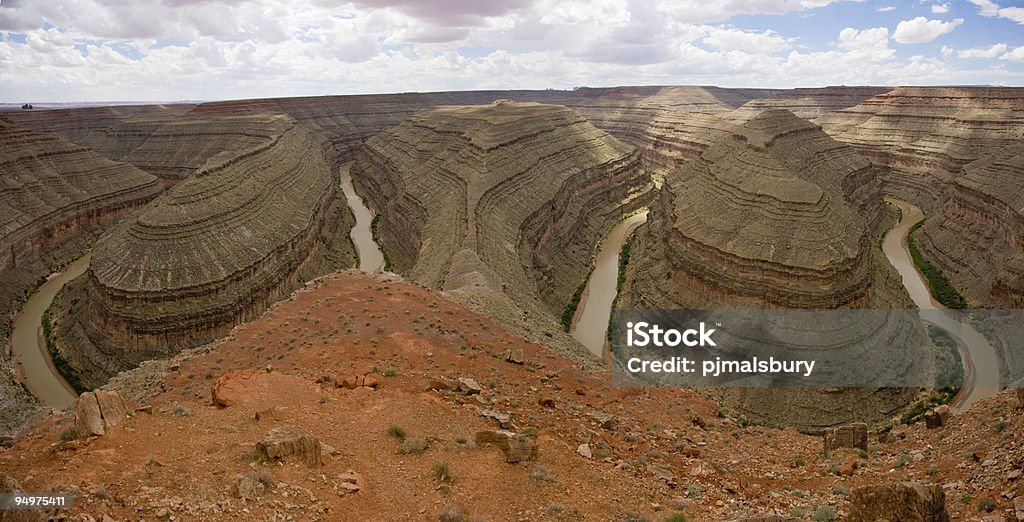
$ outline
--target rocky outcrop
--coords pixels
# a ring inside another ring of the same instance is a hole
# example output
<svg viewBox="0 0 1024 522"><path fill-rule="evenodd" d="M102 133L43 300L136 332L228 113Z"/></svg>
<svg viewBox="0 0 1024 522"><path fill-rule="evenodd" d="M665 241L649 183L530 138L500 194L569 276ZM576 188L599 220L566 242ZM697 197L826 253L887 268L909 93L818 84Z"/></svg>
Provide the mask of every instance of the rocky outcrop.
<svg viewBox="0 0 1024 522"><path fill-rule="evenodd" d="M816 126L783 110L766 111L743 126L738 134L707 149L698 160L669 175L649 218L649 225L637 241L636 269L631 269L627 292L630 304L648 307L702 307L710 302L734 306L761 306L791 308L859 307L899 302L893 295L899 283L876 285L876 278L891 279L871 236L884 211L873 166L850 148L831 139Z"/></svg>
<svg viewBox="0 0 1024 522"><path fill-rule="evenodd" d="M341 205L336 177L326 159L326 144L317 137L279 116L275 121L277 133L264 143L217 163L207 164L199 173L177 185L135 217L113 229L96 243L89 272L58 299L68 314L57 319L58 349L80 372L102 382L103 378L147 359L168 354L215 339L239 323L257 317L269 304L315 275L349 265L353 259L340 255L339 243L347 245L340 224L348 214Z"/></svg>
<svg viewBox="0 0 1024 522"><path fill-rule="evenodd" d="M909 302L898 277L878 248L874 233L884 211L874 166L850 148L831 139L819 127L784 110L769 110L741 126L737 135L711 146L698 159L669 174L647 222L633 246L620 306L647 308L795 308L808 309L905 307ZM792 426L810 432L853 421L883 420L915 397L910 390L800 390L769 388L725 391L723 402L752 421L779 426ZM849 336L850 347L865 345L862 335L872 339L898 339L910 354L923 355L928 342L921 326L895 314L877 314L868 325L859 317L835 333Z"/></svg>
<svg viewBox="0 0 1024 522"><path fill-rule="evenodd" d="M1021 120L1024 115L1024 90L1015 88L975 87L905 87L872 98L856 106L821 116L817 120L830 135L851 145L884 170L882 181L884 190L911 201L925 210L929 218L914 238L925 256L950 278L973 305L1014 307L1024 299L1024 289L1018 281L1024 263L1019 246L1021 215L1014 198L1019 192Z"/></svg>
<svg viewBox="0 0 1024 522"><path fill-rule="evenodd" d="M75 427L79 434L86 436L102 436L111 428L127 419L129 411L127 405L118 392L100 390L82 393L76 402L74 411Z"/></svg>
<svg viewBox="0 0 1024 522"><path fill-rule="evenodd" d="M847 519L852 522L896 521L917 522L950 522L950 516L946 508L944 491L941 484L899 483L897 484L863 486L852 491L850 510Z"/></svg>
<svg viewBox="0 0 1024 522"><path fill-rule="evenodd" d="M315 437L301 428L294 426L284 426L273 429L260 441L256 445L257 452L268 461L277 461L293 456L311 466L320 466L323 462L320 441Z"/></svg>
<svg viewBox="0 0 1024 522"><path fill-rule="evenodd" d="M0 227L0 441L7 441L26 422L39 412L34 406L35 401L14 377L9 342L13 316L34 287L58 265L74 258L109 224L137 209L157 196L163 190L157 178L130 165L113 161L52 134L34 131L22 126L0 121Z"/></svg>
<svg viewBox="0 0 1024 522"><path fill-rule="evenodd" d="M766 96L755 98L745 103L738 109L727 116L730 120L742 122L755 117L763 111L773 109L785 109L802 118L809 119L818 117L828 113L853 107L875 96L883 94L892 89L885 87L825 87L823 88L799 88L775 91Z"/></svg>
<svg viewBox="0 0 1024 522"><path fill-rule="evenodd" d="M0 122L0 139L5 144L0 153L0 235L0 271L18 267L23 258L31 258L39 252L139 207L158 195L162 188L154 177L128 164L113 161L77 145L65 141L53 135L36 132L23 127Z"/></svg>
<svg viewBox="0 0 1024 522"><path fill-rule="evenodd" d="M553 336L561 332L555 320L585 276L598 240L625 214L645 203L652 184L636 150L593 126L569 108L547 104L499 102L492 105L438 108L419 114L369 140L353 165L353 178L381 215L376 232L395 269L424 284L447 291L517 329L532 321L533 336L542 328Z"/></svg>

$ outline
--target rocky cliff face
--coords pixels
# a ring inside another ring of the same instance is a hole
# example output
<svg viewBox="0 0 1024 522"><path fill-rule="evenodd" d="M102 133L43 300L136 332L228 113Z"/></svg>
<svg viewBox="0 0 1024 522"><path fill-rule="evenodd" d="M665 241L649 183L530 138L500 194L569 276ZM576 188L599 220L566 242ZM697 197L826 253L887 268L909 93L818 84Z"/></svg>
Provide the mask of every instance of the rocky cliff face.
<svg viewBox="0 0 1024 522"><path fill-rule="evenodd" d="M58 301L67 315L58 319L59 347L77 369L99 382L111 374L144 360L209 341L227 333L234 325L254 318L271 303L310 277L351 264L350 250L345 256L338 245L347 245L341 223L349 215L338 197L337 178L327 161L327 143L281 116L264 123L274 131L271 139L218 163L211 162L193 176L177 185L139 214L107 233L96 243L87 281L80 281Z"/></svg>
<svg viewBox="0 0 1024 522"><path fill-rule="evenodd" d="M500 102L483 106L444 107L419 114L369 140L354 164L353 177L379 213L378 235L395 269L431 287L446 290L521 328L526 323L539 324L553 336L562 334L555 320L585 276L596 244L608 229L626 213L643 204L652 185L636 150L594 127L572 110L557 105Z"/></svg>
<svg viewBox="0 0 1024 522"><path fill-rule="evenodd" d="M885 168L882 178L885 190L910 200L925 209L929 219L915 237L925 256L951 277L954 284L972 304L986 306L1015 306L1024 299L1024 289L1016 281L1023 261L1018 246L1022 235L1020 207L1011 205L1021 172L1017 147L1024 136L1024 89L965 87L961 88L900 88L872 98L857 106L822 116L816 120L835 138L850 144L873 162Z"/></svg>
<svg viewBox="0 0 1024 522"><path fill-rule="evenodd" d="M645 226L634 246L621 305L650 308L884 308L905 306L909 301L872 235L884 212L874 167L851 148L831 139L815 125L784 110L768 110L740 127L738 135L709 147L700 158L669 174ZM914 398L910 392L854 390L835 391L742 389L724 393L723 402L751 420L771 425L792 426L811 431L851 420L881 420ZM882 335L901 340L910 352L921 355L927 340L919 326L892 319L865 326L850 335Z"/></svg>
<svg viewBox="0 0 1024 522"><path fill-rule="evenodd" d="M631 304L654 307L665 304L696 307L709 301L732 305L796 308L861 307L890 301L887 297L879 301L874 294L876 271L883 261L873 243L872 232L884 213L874 167L850 148L831 139L816 126L783 110L767 111L737 130L741 133L710 147L697 160L670 174L651 213L648 226L637 242L637 265L628 291Z"/></svg>
<svg viewBox="0 0 1024 522"><path fill-rule="evenodd" d="M40 277L49 273L51 266L77 254L108 224L143 205L158 195L163 188L156 178L128 164L111 161L85 148L68 142L52 134L36 132L24 127L0 121L0 213L0 412L0 445L9 433L18 429L34 411L34 401L15 379L12 371L9 339L14 315Z"/></svg>

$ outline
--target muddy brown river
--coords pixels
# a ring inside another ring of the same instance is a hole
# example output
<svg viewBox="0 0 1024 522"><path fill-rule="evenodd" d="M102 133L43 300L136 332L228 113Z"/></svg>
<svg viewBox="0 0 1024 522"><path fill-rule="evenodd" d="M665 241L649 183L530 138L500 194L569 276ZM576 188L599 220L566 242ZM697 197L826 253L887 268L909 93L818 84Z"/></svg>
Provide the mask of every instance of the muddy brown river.
<svg viewBox="0 0 1024 522"><path fill-rule="evenodd" d="M383 271L385 264L383 255L379 247L374 240L371 227L374 215L365 205L361 197L355 192L349 170L351 165L344 165L340 170L341 186L348 204L355 216L356 222L352 229L350 234L358 254L360 270L369 273Z"/></svg>
<svg viewBox="0 0 1024 522"><path fill-rule="evenodd" d="M32 294L15 319L11 339L14 357L20 368L24 383L43 405L54 408L64 408L72 404L76 398L76 394L54 367L42 331L42 317L61 288L68 282L83 274L88 267L92 255L87 253L73 262L63 271L54 274Z"/></svg>
<svg viewBox="0 0 1024 522"><path fill-rule="evenodd" d="M634 229L646 221L648 212L644 210L626 218L614 226L600 244L593 271L587 283L577 311L571 332L574 337L598 358L602 358L613 303L617 293L619 255L625 242Z"/></svg>
<svg viewBox="0 0 1024 522"><path fill-rule="evenodd" d="M983 336L968 324L956 320L946 312L946 308L933 299L923 277L917 269L910 255L907 241L908 229L925 218L923 212L917 207L907 202L893 198L885 198L888 202L897 206L902 214L900 222L885 236L882 247L889 261L900 273L905 287L918 308L922 319L945 330L956 339L961 348L965 371L965 388L954 404L955 409L964 410L977 400L995 395L999 389L999 364L996 352Z"/></svg>

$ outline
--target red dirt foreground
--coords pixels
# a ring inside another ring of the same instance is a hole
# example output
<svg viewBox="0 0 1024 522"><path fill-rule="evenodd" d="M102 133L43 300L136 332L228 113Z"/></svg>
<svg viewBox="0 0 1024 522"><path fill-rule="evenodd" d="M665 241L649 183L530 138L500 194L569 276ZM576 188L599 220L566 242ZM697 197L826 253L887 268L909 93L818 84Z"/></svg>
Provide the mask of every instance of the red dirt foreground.
<svg viewBox="0 0 1024 522"><path fill-rule="evenodd" d="M139 410L101 436L74 439L73 414L53 415L35 426L10 450L0 450L0 470L28 492L72 492L75 506L56 514L70 520L656 520L683 514L690 520L730 520L762 515L829 520L857 513L858 488L914 482L941 484L952 519L1015 520L1021 499L1022 417L1017 400L1004 393L930 431L922 424L895 427L881 442L872 434L867 450L842 449L823 454L823 439L785 430L743 426L716 415L716 406L682 389L615 389L608 373L590 374L547 349L512 336L491 321L415 284L379 280L350 270L322 277L223 340L166 363L154 396L139 398L138 389L119 389ZM871 498L908 503L917 489L871 491Z"/></svg>

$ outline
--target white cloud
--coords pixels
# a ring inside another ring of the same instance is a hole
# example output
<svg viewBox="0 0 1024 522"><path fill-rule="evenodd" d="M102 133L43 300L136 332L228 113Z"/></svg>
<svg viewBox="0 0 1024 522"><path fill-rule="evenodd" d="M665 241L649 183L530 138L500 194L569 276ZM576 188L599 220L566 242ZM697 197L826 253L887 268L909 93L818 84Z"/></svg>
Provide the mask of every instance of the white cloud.
<svg viewBox="0 0 1024 522"><path fill-rule="evenodd" d="M1000 59L1013 61L1020 62L1024 62L1024 46L1020 46L1002 55Z"/></svg>
<svg viewBox="0 0 1024 522"><path fill-rule="evenodd" d="M944 22L940 20L930 20L922 16L911 20L901 21L893 34L893 39L899 43L908 44L925 43L930 42L942 35L949 33L964 22L962 18L955 19L949 22Z"/></svg>
<svg viewBox="0 0 1024 522"><path fill-rule="evenodd" d="M932 4L931 8L931 12L935 14L943 14L949 12L950 8L950 4L946 3L944 4Z"/></svg>
<svg viewBox="0 0 1024 522"><path fill-rule="evenodd" d="M702 39L703 43L724 51L736 50L743 51L757 51L765 53L775 53L790 48L790 39L785 38L771 31L761 32L755 32L729 28L711 28L709 35Z"/></svg>
<svg viewBox="0 0 1024 522"><path fill-rule="evenodd" d="M985 58L987 59L996 58L1007 52L1007 44L999 43L987 48L980 48L960 50L956 55L960 58Z"/></svg>
<svg viewBox="0 0 1024 522"><path fill-rule="evenodd" d="M897 8L894 6L880 6L875 9L876 12L884 13L882 12L890 12L895 10Z"/></svg>
<svg viewBox="0 0 1024 522"><path fill-rule="evenodd" d="M979 7L980 11L979 12L980 15L989 17L998 16L999 6L990 0L967 0L971 3Z"/></svg>
<svg viewBox="0 0 1024 522"><path fill-rule="evenodd" d="M888 29L883 27L868 29L858 30L851 28L845 28L840 32L837 44L841 48L845 49L867 51L888 51L888 46L889 36Z"/></svg>
<svg viewBox="0 0 1024 522"><path fill-rule="evenodd" d="M1010 7L1002 8L997 4L990 0L968 0L973 4L979 7L979 15L987 17L1000 17L1008 19L1020 24L1024 24L1024 8L1018 7Z"/></svg>

